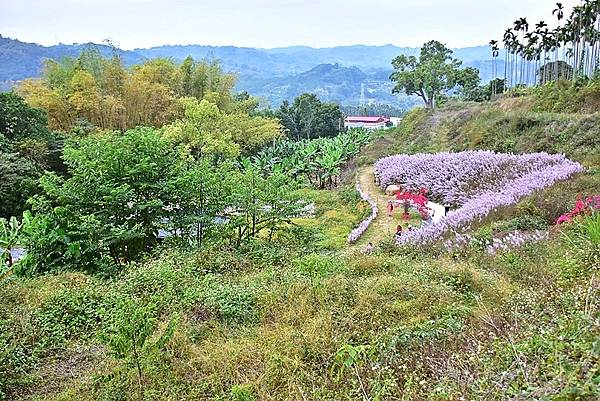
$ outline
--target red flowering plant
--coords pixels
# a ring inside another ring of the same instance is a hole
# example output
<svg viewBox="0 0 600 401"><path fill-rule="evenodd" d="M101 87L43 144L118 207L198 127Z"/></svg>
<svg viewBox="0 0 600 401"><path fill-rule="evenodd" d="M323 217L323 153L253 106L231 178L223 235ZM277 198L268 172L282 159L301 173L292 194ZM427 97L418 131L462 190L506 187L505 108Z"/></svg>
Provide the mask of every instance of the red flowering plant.
<svg viewBox="0 0 600 401"><path fill-rule="evenodd" d="M570 222L578 216L583 215L587 215L591 214L600 209L600 195L596 195L588 197L584 199L580 194L577 198L574 209L569 212L562 215L556 220L556 226L564 223Z"/></svg>
<svg viewBox="0 0 600 401"><path fill-rule="evenodd" d="M404 209L403 218L408 221L409 217L409 213L408 211L410 207L415 207L421 216L425 220L429 218L429 213L426 206L428 202L428 199L426 195L429 191L425 188L420 188L417 193L406 191L398 191L396 195L396 199L403 205Z"/></svg>

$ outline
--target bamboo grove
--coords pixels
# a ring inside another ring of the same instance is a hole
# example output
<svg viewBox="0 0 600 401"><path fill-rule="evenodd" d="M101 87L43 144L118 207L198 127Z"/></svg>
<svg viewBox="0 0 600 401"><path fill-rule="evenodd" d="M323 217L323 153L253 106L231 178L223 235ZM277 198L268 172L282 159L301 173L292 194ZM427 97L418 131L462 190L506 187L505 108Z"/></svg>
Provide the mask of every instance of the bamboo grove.
<svg viewBox="0 0 600 401"><path fill-rule="evenodd" d="M532 26L525 17L515 20L512 26L505 30L502 40L504 55L504 79L507 87L517 87L543 83L560 79L574 80L578 77L592 77L599 67L600 47L600 0L583 0L579 6L575 6L568 16L563 3L557 3L552 11L555 21L550 24L542 20ZM498 69L497 63L501 48L499 41L493 40L489 42L492 54L493 76L496 77L502 74ZM552 30L549 25L557 25Z"/></svg>

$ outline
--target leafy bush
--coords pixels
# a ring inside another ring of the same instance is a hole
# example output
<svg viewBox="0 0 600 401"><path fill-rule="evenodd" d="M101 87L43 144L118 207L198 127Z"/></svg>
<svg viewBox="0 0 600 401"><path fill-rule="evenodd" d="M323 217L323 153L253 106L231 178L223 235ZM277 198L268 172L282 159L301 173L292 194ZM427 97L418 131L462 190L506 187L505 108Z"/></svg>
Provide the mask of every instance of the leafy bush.
<svg viewBox="0 0 600 401"><path fill-rule="evenodd" d="M0 198L2 201L0 204L0 218L7 218L13 215L19 215L26 209L26 200L37 192L37 181L40 175L39 170L33 162L23 157L16 153L5 153L0 151L0 182Z"/></svg>
<svg viewBox="0 0 600 401"><path fill-rule="evenodd" d="M255 401L256 399L250 386L238 385L233 385L230 390L230 401Z"/></svg>
<svg viewBox="0 0 600 401"><path fill-rule="evenodd" d="M495 230L503 231L526 230L542 230L547 228L549 224L543 217L534 215L520 215L509 220L501 222L501 223L494 226Z"/></svg>
<svg viewBox="0 0 600 401"><path fill-rule="evenodd" d="M27 377L29 372L35 367L40 355L44 352L45 348L36 338L41 334L37 330L26 317L18 318L17 317L9 318L0 317L0 400L9 400L8 396L11 390L27 384Z"/></svg>
<svg viewBox="0 0 600 401"><path fill-rule="evenodd" d="M600 263L600 211L598 211L588 216L583 216L577 219L568 227L563 231L564 240L569 244L571 253L581 261L582 265L585 269L598 270Z"/></svg>
<svg viewBox="0 0 600 401"><path fill-rule="evenodd" d="M57 345L63 345L67 340L88 338L94 334L95 330L101 327L108 314L112 312L111 298L99 288L92 286L85 286L80 288L66 289L55 293L43 303L33 316L36 325L43 334L45 339Z"/></svg>
<svg viewBox="0 0 600 401"><path fill-rule="evenodd" d="M256 308L257 300L256 291L254 288L241 284L234 284L226 283L212 276L207 276L204 281L203 286L204 291L201 295L201 299L204 305L210 308L224 321L228 323L245 323L255 321L258 317L258 311Z"/></svg>

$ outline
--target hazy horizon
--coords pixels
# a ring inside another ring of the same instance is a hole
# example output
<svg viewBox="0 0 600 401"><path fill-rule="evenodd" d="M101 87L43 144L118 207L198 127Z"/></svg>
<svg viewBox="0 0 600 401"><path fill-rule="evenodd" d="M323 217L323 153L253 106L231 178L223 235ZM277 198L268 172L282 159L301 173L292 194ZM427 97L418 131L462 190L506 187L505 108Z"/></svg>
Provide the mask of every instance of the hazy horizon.
<svg viewBox="0 0 600 401"><path fill-rule="evenodd" d="M307 46L317 48L358 45L377 46L419 47L428 40L437 39L454 48L482 46L493 38L499 39L504 31L517 17L527 17L532 24L540 20L555 23L551 11L555 1L539 0L489 0L484 2L475 0L429 0L426 4L403 0L381 0L376 3L366 0L329 0L311 4L298 0L256 0L251 3L243 0L225 0L207 7L203 1L179 0L169 2L154 0L57 0L50 2L39 0L19 1L0 0L0 24L3 36L47 46L59 44L101 42L109 38L116 46L126 50L167 45L186 45L231 46L269 49L294 46ZM563 1L568 11L577 1Z"/></svg>
<svg viewBox="0 0 600 401"><path fill-rule="evenodd" d="M272 50L299 47L318 49L327 49L362 46L369 47L381 47L392 46L400 48L408 48L417 49L421 46L406 46L399 44L384 43L380 44L373 44L357 43L328 46L313 46L301 44L292 44L273 47L244 46L232 44L225 44L219 45L203 43L168 43L158 44L146 47L126 48L119 47L115 42L115 45L123 50L133 51L137 49L146 49L155 47L170 46L197 46L220 47L231 47L246 48L262 50ZM75 45L81 45L90 43L99 44L107 44L102 41L67 42L52 43L46 44L33 41L28 41L18 37L0 32L0 36L8 39L15 40L25 43L32 43L46 47L50 47L58 45L64 45L68 46ZM451 47L454 49L466 49L487 46L487 43L482 43L469 46Z"/></svg>

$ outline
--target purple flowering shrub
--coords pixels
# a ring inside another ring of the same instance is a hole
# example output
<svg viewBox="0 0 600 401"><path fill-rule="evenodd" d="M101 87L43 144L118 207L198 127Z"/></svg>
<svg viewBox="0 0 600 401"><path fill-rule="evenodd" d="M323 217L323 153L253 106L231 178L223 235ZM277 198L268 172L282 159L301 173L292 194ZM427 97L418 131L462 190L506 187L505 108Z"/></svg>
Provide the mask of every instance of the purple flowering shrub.
<svg viewBox="0 0 600 401"><path fill-rule="evenodd" d="M482 240L468 234L456 234L454 238L444 241L444 247L449 252L455 252L460 251L468 247L483 247L488 254L493 255L502 252L518 248L524 245L549 239L548 231L542 230L529 231L513 230L507 234L490 240Z"/></svg>
<svg viewBox="0 0 600 401"><path fill-rule="evenodd" d="M466 151L457 153L448 153L404 155L391 156L379 160L375 165L375 175L380 186L384 188L391 184L399 184L409 190L425 187L433 200L456 207L440 220L404 234L398 240L398 244L427 244L438 240L448 231L459 232L468 230L472 223L481 221L484 217L500 208L515 204L520 199L561 180L565 180L584 169L580 164L569 160L562 155L552 155L545 153L536 153L520 155L496 153L489 151Z"/></svg>
<svg viewBox="0 0 600 401"><path fill-rule="evenodd" d="M362 191L358 183L356 185L356 190L359 192L361 199L369 203L371 210L371 214L367 218L360 222L358 226L349 234L348 239L348 243L355 243L362 235L367 229L370 225L373 220L377 217L378 212L378 208L376 203L366 194Z"/></svg>

